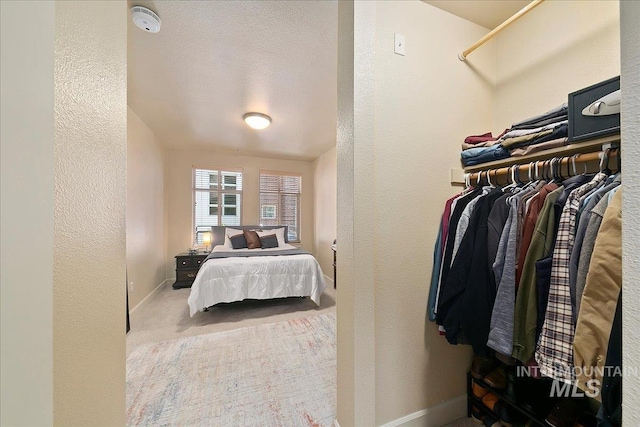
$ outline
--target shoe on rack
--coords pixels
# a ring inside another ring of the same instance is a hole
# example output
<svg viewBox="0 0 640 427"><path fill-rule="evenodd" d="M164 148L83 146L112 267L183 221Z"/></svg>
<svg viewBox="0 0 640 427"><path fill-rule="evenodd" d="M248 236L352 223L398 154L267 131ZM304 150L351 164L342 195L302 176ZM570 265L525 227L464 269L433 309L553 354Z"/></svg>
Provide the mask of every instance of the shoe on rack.
<svg viewBox="0 0 640 427"><path fill-rule="evenodd" d="M506 355L496 352L496 358L503 363L508 366L514 366L516 363L516 359L515 359L509 355Z"/></svg>
<svg viewBox="0 0 640 427"><path fill-rule="evenodd" d="M514 401L518 401L517 386L517 379L515 369L511 368L506 370L506 388L505 392L506 396L510 397Z"/></svg>
<svg viewBox="0 0 640 427"><path fill-rule="evenodd" d="M545 420L548 424L554 427L574 427L574 424L583 413L583 408L581 404L572 399L562 399L547 416Z"/></svg>
<svg viewBox="0 0 640 427"><path fill-rule="evenodd" d="M496 364L495 358L491 357L486 357L475 355L474 354L471 369L471 375L475 378L481 380L495 368Z"/></svg>
<svg viewBox="0 0 640 427"><path fill-rule="evenodd" d="M488 392L489 394L489 390L476 383L475 381L472 381L472 391L473 395L479 399L482 399Z"/></svg>
<svg viewBox="0 0 640 427"><path fill-rule="evenodd" d="M484 424L483 420L484 418L484 414L481 409L474 405L472 407L471 416L472 420L475 424L482 425Z"/></svg>
<svg viewBox="0 0 640 427"><path fill-rule="evenodd" d="M493 393L489 392L482 399L483 404L484 404L489 410L494 411L494 407L496 403L500 400L499 396Z"/></svg>
<svg viewBox="0 0 640 427"><path fill-rule="evenodd" d="M598 423L597 417L591 413L585 412L576 420L573 427L597 427Z"/></svg>
<svg viewBox="0 0 640 427"><path fill-rule="evenodd" d="M485 427L502 427L502 425L499 420L492 416L485 416L483 420L484 424Z"/></svg>
<svg viewBox="0 0 640 427"><path fill-rule="evenodd" d="M503 400L499 400L499 401L495 403L493 411L497 417L499 417L500 421L504 427L513 427L514 423L522 421L523 417L519 417L517 412L507 403Z"/></svg>
<svg viewBox="0 0 640 427"><path fill-rule="evenodd" d="M507 380L505 371L503 367L498 367L490 372L489 374L484 377L483 381L488 385L493 388L498 389L505 389Z"/></svg>

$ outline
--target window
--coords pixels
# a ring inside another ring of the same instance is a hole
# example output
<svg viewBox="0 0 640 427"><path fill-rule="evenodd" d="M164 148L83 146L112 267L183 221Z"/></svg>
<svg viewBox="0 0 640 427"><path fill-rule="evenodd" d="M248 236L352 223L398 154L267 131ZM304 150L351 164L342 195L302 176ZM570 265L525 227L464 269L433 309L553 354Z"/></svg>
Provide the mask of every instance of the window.
<svg viewBox="0 0 640 427"><path fill-rule="evenodd" d="M301 176L283 173L273 172L261 172L260 177L260 211L261 225L267 226L276 225L284 225L288 226L288 240L294 242L300 242L300 207L301 185Z"/></svg>
<svg viewBox="0 0 640 427"><path fill-rule="evenodd" d="M198 169L194 169L194 241L198 244L202 244L202 233L211 231L211 226L221 225L226 226L239 226L241 222L242 174L238 171L225 171Z"/></svg>
<svg viewBox="0 0 640 427"><path fill-rule="evenodd" d="M277 219L276 213L278 208L274 205L262 205L261 208L261 219Z"/></svg>

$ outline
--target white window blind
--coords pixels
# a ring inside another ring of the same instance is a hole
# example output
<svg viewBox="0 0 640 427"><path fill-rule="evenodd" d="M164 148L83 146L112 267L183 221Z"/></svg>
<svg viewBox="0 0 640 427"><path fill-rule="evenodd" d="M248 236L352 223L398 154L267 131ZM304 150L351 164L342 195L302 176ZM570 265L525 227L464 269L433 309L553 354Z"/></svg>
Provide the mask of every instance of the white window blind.
<svg viewBox="0 0 640 427"><path fill-rule="evenodd" d="M260 223L265 226L288 225L288 240L294 242L300 242L300 207L301 185L301 176L275 172L261 172L260 177Z"/></svg>
<svg viewBox="0 0 640 427"><path fill-rule="evenodd" d="M218 170L194 169L193 189L194 195L194 243L203 244L202 233L211 231L211 226L221 225L226 226L241 226L242 173L243 172Z"/></svg>

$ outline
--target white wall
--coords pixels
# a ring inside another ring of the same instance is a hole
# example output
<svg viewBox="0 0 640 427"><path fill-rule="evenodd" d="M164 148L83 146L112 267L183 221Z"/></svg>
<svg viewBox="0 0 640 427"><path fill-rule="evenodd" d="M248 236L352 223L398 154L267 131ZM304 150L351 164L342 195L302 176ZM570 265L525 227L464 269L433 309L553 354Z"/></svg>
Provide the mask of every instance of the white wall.
<svg viewBox="0 0 640 427"><path fill-rule="evenodd" d="M314 253L325 275L333 279L333 251L330 249L334 239L336 239L337 205L337 155L335 147L330 150L319 157L313 162L314 180Z"/></svg>
<svg viewBox="0 0 640 427"><path fill-rule="evenodd" d="M1 99L0 198L0 240L0 425L13 426L53 425L53 327L52 323L53 291L53 119L53 88L55 3L44 1L0 2L1 57L0 62ZM29 16L31 25L24 25L24 16Z"/></svg>
<svg viewBox="0 0 640 427"><path fill-rule="evenodd" d="M640 109L640 25L640 2L620 1L622 70L621 83L622 101L621 132L624 154L622 158L624 174L623 213L623 291L623 367L634 369L640 368L640 343L638 339L640 321L640 265L637 260L640 249L640 225L637 220L640 215L640 186L640 171L637 166L640 162L640 117L638 113ZM623 425L628 426L640 425L640 378L635 375L627 375L623 381Z"/></svg>
<svg viewBox="0 0 640 427"><path fill-rule="evenodd" d="M166 152L165 195L168 205L168 242L166 262L167 277L171 278L175 277L175 255L189 249L193 242L192 228L193 216L192 167L208 169L243 169L242 225L256 225L260 223L259 200L259 175L261 170L268 171L297 172L302 175L301 213L301 247L310 252L313 251L313 203L314 195L312 163L307 161L286 160L226 154L200 149L191 149L179 150L171 149Z"/></svg>
<svg viewBox="0 0 640 427"><path fill-rule="evenodd" d="M127 127L127 28L128 10L126 1L56 2L55 33L55 57L55 120L54 163L55 185L54 220L53 368L54 402L54 424L71 426L124 425L126 421L125 412L125 280L126 250L125 246Z"/></svg>
<svg viewBox="0 0 640 427"><path fill-rule="evenodd" d="M493 131L500 132L516 121L542 113L567 101L568 94L620 74L619 25L619 1L546 1L495 37L496 57L495 115ZM474 64L477 53L484 50L484 45L468 57L469 64Z"/></svg>
<svg viewBox="0 0 640 427"><path fill-rule="evenodd" d="M166 260L165 216L164 191L164 168L165 162L164 149L159 139L131 108L127 108L127 225L126 229L127 269L128 280L133 283L133 289L129 287L129 305L132 309L166 280L165 264Z"/></svg>

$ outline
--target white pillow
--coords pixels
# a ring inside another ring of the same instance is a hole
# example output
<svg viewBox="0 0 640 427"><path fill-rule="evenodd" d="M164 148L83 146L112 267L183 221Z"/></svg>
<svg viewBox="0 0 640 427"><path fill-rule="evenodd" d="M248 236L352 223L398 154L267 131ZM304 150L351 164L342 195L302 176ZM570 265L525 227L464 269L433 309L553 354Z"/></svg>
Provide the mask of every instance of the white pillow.
<svg viewBox="0 0 640 427"><path fill-rule="evenodd" d="M233 249L233 248L232 244L229 238L239 234L243 234L243 230L236 229L228 227L226 227L225 230L225 238L224 247L228 249Z"/></svg>
<svg viewBox="0 0 640 427"><path fill-rule="evenodd" d="M261 237L266 235L275 234L278 241L278 246L280 247L285 245L286 244L285 240L284 231L284 227L279 228L260 231L257 232L258 236Z"/></svg>

